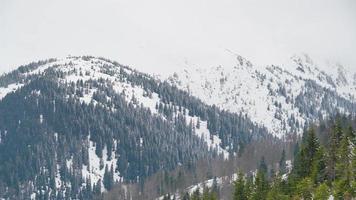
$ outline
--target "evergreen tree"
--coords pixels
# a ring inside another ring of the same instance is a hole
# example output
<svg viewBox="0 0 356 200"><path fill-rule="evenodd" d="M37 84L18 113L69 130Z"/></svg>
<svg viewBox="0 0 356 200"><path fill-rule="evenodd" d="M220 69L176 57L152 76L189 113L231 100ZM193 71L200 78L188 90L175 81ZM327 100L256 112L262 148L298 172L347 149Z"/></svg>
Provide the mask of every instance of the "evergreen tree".
<svg viewBox="0 0 356 200"><path fill-rule="evenodd" d="M261 199L266 199L269 187L268 181L267 178L267 165L265 161L264 157L262 157L260 163L259 168L256 175L255 182L255 187L252 195L252 199L256 200Z"/></svg>
<svg viewBox="0 0 356 200"><path fill-rule="evenodd" d="M312 181L317 184L322 183L326 178L326 161L324 148L321 146L320 146L317 151L314 157L312 165L311 174L310 176Z"/></svg>
<svg viewBox="0 0 356 200"><path fill-rule="evenodd" d="M251 176L247 176L246 179L245 183L246 181L246 183L244 188L246 197L248 198L246 199L252 199L252 195L254 190L254 186L253 177Z"/></svg>
<svg viewBox="0 0 356 200"><path fill-rule="evenodd" d="M338 118L332 128L331 135L329 142L328 160L327 167L327 172L329 181L333 181L335 179L336 175L336 170L337 154L339 142L342 135L342 129L340 119Z"/></svg>
<svg viewBox="0 0 356 200"><path fill-rule="evenodd" d="M300 179L306 176L307 172L307 170L304 164L306 163L307 156L306 149L303 147L296 153L293 165L294 166L292 170L292 176L296 178L296 179Z"/></svg>
<svg viewBox="0 0 356 200"><path fill-rule="evenodd" d="M274 179L268 192L266 200L285 200L289 199L288 195L285 195L283 192L283 184L280 176L278 174Z"/></svg>
<svg viewBox="0 0 356 200"><path fill-rule="evenodd" d="M346 133L347 137L352 141L350 142L354 142L354 140L356 137L355 133L353 129L352 125L349 125L347 128Z"/></svg>
<svg viewBox="0 0 356 200"><path fill-rule="evenodd" d="M351 175L350 162L350 149L349 138L347 134L343 134L336 156L337 156L337 162L335 167L336 173L336 177L340 179L342 179L349 180Z"/></svg>
<svg viewBox="0 0 356 200"><path fill-rule="evenodd" d="M286 153L284 149L283 149L280 161L279 162L279 174L282 174L280 175L287 173L286 158Z"/></svg>
<svg viewBox="0 0 356 200"><path fill-rule="evenodd" d="M106 164L105 169L103 180L103 183L106 190L111 190L113 186L113 167L111 167L110 171L108 168L108 164L107 166Z"/></svg>
<svg viewBox="0 0 356 200"><path fill-rule="evenodd" d="M242 172L239 172L238 174L238 178L235 182L234 185L234 189L233 200L247 200L247 198L245 186L245 180L243 175Z"/></svg>
<svg viewBox="0 0 356 200"><path fill-rule="evenodd" d="M196 128L199 129L200 129L200 118L198 118L197 121Z"/></svg>
<svg viewBox="0 0 356 200"><path fill-rule="evenodd" d="M319 143L317 138L315 132L314 128L311 128L304 136L303 142L299 151L295 159L294 164L293 172L295 176L299 179L301 179L311 175L312 171L313 165L318 165L319 161L315 161L315 157L317 153L319 150Z"/></svg>
<svg viewBox="0 0 356 200"><path fill-rule="evenodd" d="M310 200L312 199L313 185L312 181L308 178L305 178L299 182L296 187L296 192L295 190L296 195L305 200Z"/></svg>
<svg viewBox="0 0 356 200"><path fill-rule="evenodd" d="M316 200L325 200L329 198L330 194L329 188L327 184L325 183L320 184L316 189L315 188L313 199Z"/></svg>
<svg viewBox="0 0 356 200"><path fill-rule="evenodd" d="M344 133L341 137L341 142L340 140L339 145L336 154L335 173L335 177L336 179L334 182L334 195L336 199L344 199L351 195L353 192L351 188L352 188L352 183L350 183L350 180L352 172L350 164L351 156L350 146L349 135L348 133Z"/></svg>
<svg viewBox="0 0 356 200"><path fill-rule="evenodd" d="M333 187L334 191L333 193L334 199L339 200L349 199L350 198L346 198L350 196L350 188L348 180L344 179L336 179L333 183Z"/></svg>
<svg viewBox="0 0 356 200"><path fill-rule="evenodd" d="M263 155L262 157L259 164L259 171L263 173L265 175L267 175L268 169L267 162L266 164L265 158Z"/></svg>
<svg viewBox="0 0 356 200"><path fill-rule="evenodd" d="M307 170L307 174L305 175L310 175L312 167L312 163L314 162L315 156L317 152L319 149L319 143L315 133L315 129L313 128L311 128L308 133L306 143L305 149L307 158L306 159L305 167Z"/></svg>

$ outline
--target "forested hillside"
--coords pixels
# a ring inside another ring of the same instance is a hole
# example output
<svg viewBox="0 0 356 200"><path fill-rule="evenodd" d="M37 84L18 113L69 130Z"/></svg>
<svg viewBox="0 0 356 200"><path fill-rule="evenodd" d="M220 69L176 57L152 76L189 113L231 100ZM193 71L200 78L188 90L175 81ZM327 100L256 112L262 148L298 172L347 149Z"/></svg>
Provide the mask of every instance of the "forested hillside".
<svg viewBox="0 0 356 200"><path fill-rule="evenodd" d="M25 199L92 199L111 189L118 183L143 183L145 179L161 170L171 171L180 166L190 166L199 160L225 159L241 154L247 144L261 139L274 141L265 128L254 124L246 116L223 111L214 106L209 106L187 93L171 85L106 59L90 57L69 57L62 60L54 59L32 63L0 77L0 194L0 198Z"/></svg>

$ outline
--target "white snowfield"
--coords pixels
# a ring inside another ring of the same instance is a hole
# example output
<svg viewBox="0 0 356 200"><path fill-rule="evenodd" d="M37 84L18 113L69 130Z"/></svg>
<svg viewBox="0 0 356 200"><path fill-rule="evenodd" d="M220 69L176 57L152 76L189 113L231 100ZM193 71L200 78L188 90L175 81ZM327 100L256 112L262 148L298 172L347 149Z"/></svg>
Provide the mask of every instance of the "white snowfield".
<svg viewBox="0 0 356 200"><path fill-rule="evenodd" d="M335 73L327 74L319 69L307 55L293 56L282 66L255 66L251 62L240 56L235 54L227 54L224 66L220 66L209 68L199 68L193 67L174 74L168 78L169 82L199 98L209 105L215 105L223 109L233 112L247 114L253 122L266 127L270 132L276 136L281 138L287 133L291 133L291 128L286 121L292 117L302 126L294 132L300 134L303 130L303 126L307 117L303 115L293 103L304 87L306 82L310 80L314 81L323 88L327 88L335 92L342 97L354 102L356 98L356 75L350 74L340 64L335 64ZM278 94L278 91L285 93L284 95ZM320 102L321 99L316 98L315 101Z"/></svg>

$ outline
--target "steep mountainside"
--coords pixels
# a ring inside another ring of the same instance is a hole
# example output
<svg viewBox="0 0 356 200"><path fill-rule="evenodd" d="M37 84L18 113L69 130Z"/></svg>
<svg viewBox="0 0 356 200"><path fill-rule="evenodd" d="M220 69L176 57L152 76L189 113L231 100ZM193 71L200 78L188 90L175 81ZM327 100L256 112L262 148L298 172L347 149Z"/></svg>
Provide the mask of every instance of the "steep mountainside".
<svg viewBox="0 0 356 200"><path fill-rule="evenodd" d="M206 104L197 98L167 83L163 82L107 59L83 56L60 59L51 59L23 66L12 72L0 77L0 198L21 199L79 199L90 199L106 190L110 190L117 181L139 182L161 169L170 170L181 165L189 165L200 159L208 159L219 156L225 159L242 151L247 144L256 139L270 137L266 129L256 125L244 115L227 112Z"/></svg>
<svg viewBox="0 0 356 200"><path fill-rule="evenodd" d="M325 118L338 112L348 114L354 114L356 110L355 100L356 96L356 74L352 75L346 72L342 66L338 64L334 65L336 73L329 74L319 69L308 55L294 56L282 66L256 66L246 59L234 53L235 61L230 64L206 69L194 68L175 73L167 79L169 82L197 97L209 105L215 105L220 108L232 112L245 114L254 122L265 127L276 136L283 137L287 133L294 133L301 134L305 125L319 120Z"/></svg>

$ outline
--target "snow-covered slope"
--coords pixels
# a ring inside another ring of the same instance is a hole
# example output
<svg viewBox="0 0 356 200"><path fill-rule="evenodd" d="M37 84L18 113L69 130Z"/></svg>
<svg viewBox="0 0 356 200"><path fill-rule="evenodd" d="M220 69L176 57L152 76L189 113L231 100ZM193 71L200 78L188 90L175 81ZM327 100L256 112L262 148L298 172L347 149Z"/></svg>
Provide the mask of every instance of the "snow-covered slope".
<svg viewBox="0 0 356 200"><path fill-rule="evenodd" d="M142 106L150 110L153 115L158 115L164 118L163 114L159 113L158 106L162 101L157 93L153 92L148 94L144 88L125 79L123 74L139 73L127 67L119 65L111 61L102 58L88 57L68 57L60 59L55 59L45 63L37 64L27 70L21 71L16 74L18 81L13 80L6 84L0 85L0 100L10 93L15 91L31 82L31 77L40 77L45 73L55 73L60 74L58 77L58 84L68 84L75 83L77 90L83 92L76 95L82 103L87 104L93 103L94 105L98 103L93 96L100 88L93 85L89 86L84 82L89 81L102 81L111 86L116 93L122 95L127 103L136 106ZM81 172L84 180L90 180L91 187L101 181L101 190L104 191L103 181L105 170L104 166L112 167L114 172L113 176L114 182L118 182L122 180L120 173L116 168L119 155L115 154L115 148L111 150L111 155L117 156L108 156L108 149L104 146L103 153L103 158L98 157L96 153L96 147L90 139L92 135L89 133L85 146L89 155L88 164L81 166ZM207 147L221 155L227 160L229 153L221 147L221 141L216 135L212 135L207 127L207 122L199 119L197 116L188 116L189 110L183 107L187 126L191 123L194 127L196 136L206 143ZM62 183L59 170L56 171L56 185L57 189L61 188L66 183ZM66 161L67 169L72 169L73 162L71 158ZM102 106L106 106L108 111L115 111L109 104ZM41 124L47 120L41 115L39 116ZM33 94L40 95L42 91L34 91ZM144 142L145 138L140 138L140 146ZM54 110L58 109L53 101ZM194 126L199 123L199 127ZM178 112L177 114L184 114ZM114 146L116 147L116 140ZM140 75L145 76L145 74Z"/></svg>
<svg viewBox="0 0 356 200"><path fill-rule="evenodd" d="M105 80L111 83L115 91L119 94L125 94L125 98L128 103L132 103L139 106L143 106L151 110L152 114L159 114L157 106L161 101L158 94L153 92L151 95L147 95L145 91L142 87L120 80L120 70L124 70L128 74L136 72L128 68L122 67L120 68L110 61L98 58L90 57L69 57L62 59L58 59L54 62L41 66L31 72L25 73L25 76L31 75L40 74L49 69L67 74L59 81L63 83L93 80ZM220 146L221 140L216 136L211 134L207 128L207 122L202 121L200 122L200 127L195 129L196 136L205 141L209 148L217 150L218 153L223 155L227 159L229 153ZM98 88L83 88L85 92L80 99L83 102L88 104L92 102L97 103L93 99L93 94ZM23 85L19 84L17 85L13 84L12 85L2 90L5 96L7 91L8 92L14 91ZM199 118L194 116L185 115L187 124L191 123L196 124ZM107 73L109 69L111 73ZM189 113L188 109L185 113Z"/></svg>
<svg viewBox="0 0 356 200"><path fill-rule="evenodd" d="M317 86L319 90L326 90L334 95L332 101L332 108L325 108L325 98L331 98L322 91L310 98L305 100L313 101L314 111L322 117L330 116L330 110L338 111L350 114L354 111L344 107L344 102L339 103L338 99L354 104L356 96L356 74L348 73L341 64L328 64L331 69L328 73L322 71L307 54L293 56L282 65L257 66L241 56L234 53L228 52L222 66L207 68L192 67L173 74L167 81L199 98L209 105L216 105L221 108L232 112L246 114L256 123L265 127L275 135L281 137L287 133L301 133L306 122L316 121L315 113L313 117L300 103L301 96L305 97L305 93L310 93L310 85ZM120 69L128 73L134 72L129 68L124 67L118 68L109 60L91 57L68 57L61 59L54 59L31 70L23 73L23 77L40 74L49 69L58 71L67 74L62 78L62 82L72 82L104 79L111 82L118 93L124 93L128 102L135 99L137 105L141 104L157 114L156 106L160 101L157 94L147 95L142 88L123 81L119 81ZM16 82L0 87L0 99L24 85L24 82ZM85 103L91 103L95 88L87 89L81 99ZM210 144L215 142L206 141Z"/></svg>
<svg viewBox="0 0 356 200"><path fill-rule="evenodd" d="M352 108L343 106L344 100L350 105L355 102L356 92L356 86L355 75L347 73L341 65L335 65L337 74L329 74L322 71L318 67L311 59L308 55L294 56L281 66L256 66L246 59L236 54L228 55L231 62L225 62L223 66L219 66L210 68L199 68L193 67L174 74L168 78L169 82L184 90L188 91L193 95L198 97L210 105L216 105L221 108L233 112L246 114L255 122L266 127L270 132L279 137L281 137L287 133L302 133L304 123L317 120L318 115L325 117L331 114L330 110L348 113L353 113L355 107ZM312 105L314 114L304 109ZM325 107L326 102L333 105ZM310 95L315 97L309 98Z"/></svg>

